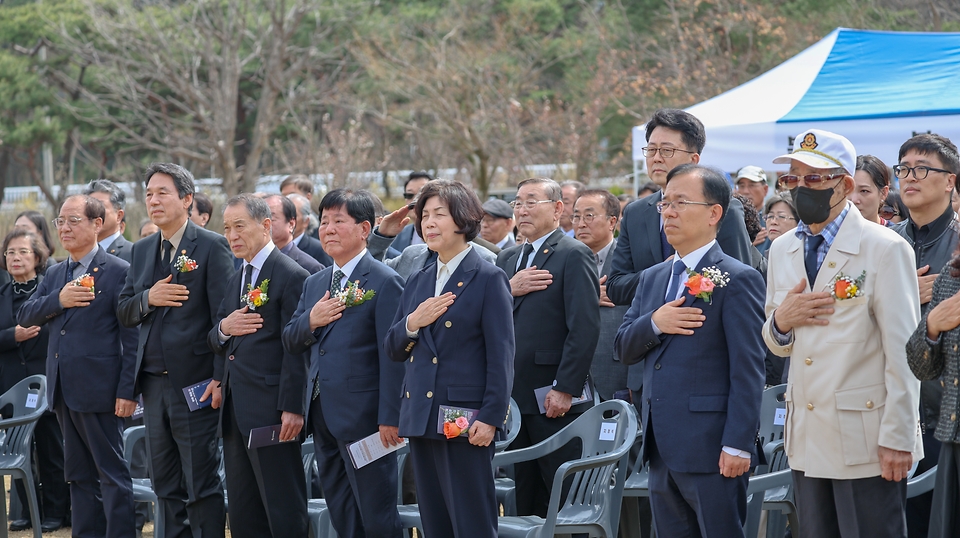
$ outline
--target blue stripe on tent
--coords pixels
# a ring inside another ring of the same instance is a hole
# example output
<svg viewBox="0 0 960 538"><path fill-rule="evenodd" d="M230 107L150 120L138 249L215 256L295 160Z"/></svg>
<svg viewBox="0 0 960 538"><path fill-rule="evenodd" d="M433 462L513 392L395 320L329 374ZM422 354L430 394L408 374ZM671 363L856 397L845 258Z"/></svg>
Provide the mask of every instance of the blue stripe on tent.
<svg viewBox="0 0 960 538"><path fill-rule="evenodd" d="M887 32L839 29L840 33L831 52L805 96L777 123L960 114L960 33L921 33Z"/></svg>

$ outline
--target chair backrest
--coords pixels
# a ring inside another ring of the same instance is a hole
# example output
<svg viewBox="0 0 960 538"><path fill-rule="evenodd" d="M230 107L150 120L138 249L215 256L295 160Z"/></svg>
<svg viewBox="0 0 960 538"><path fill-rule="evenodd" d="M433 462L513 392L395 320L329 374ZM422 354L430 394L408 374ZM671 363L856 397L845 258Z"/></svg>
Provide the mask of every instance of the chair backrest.
<svg viewBox="0 0 960 538"><path fill-rule="evenodd" d="M125 429L122 435L123 456L129 469L133 456L134 448L138 441L145 440L145 426L139 425Z"/></svg>
<svg viewBox="0 0 960 538"><path fill-rule="evenodd" d="M398 468L397 487L397 505L403 505L403 478L406 465L411 463L409 458L410 454L409 440L408 443L396 451Z"/></svg>
<svg viewBox="0 0 960 538"><path fill-rule="evenodd" d="M312 498L312 476L313 470L316 466L314 443L312 436L308 436L302 444L301 447L301 455L306 484L307 488L308 498Z"/></svg>
<svg viewBox="0 0 960 538"><path fill-rule="evenodd" d="M46 379L44 375L35 375L26 377L0 396L0 411L3 417L0 421L0 429L4 432L0 443L0 454L4 455L25 456L29 455L32 437L36 422L46 410L48 406L46 394Z"/></svg>
<svg viewBox="0 0 960 538"><path fill-rule="evenodd" d="M521 414L515 411L519 408L513 398L510 398L509 406L507 411L506 422L504 429L504 439L500 440L495 443L495 452L501 452L509 447L519 434L521 426Z"/></svg>
<svg viewBox="0 0 960 538"><path fill-rule="evenodd" d="M786 389L786 384L782 384L763 390L760 412L760 422L758 435L761 448L771 442L783 439L784 433L784 422L786 405L784 400L784 396Z"/></svg>

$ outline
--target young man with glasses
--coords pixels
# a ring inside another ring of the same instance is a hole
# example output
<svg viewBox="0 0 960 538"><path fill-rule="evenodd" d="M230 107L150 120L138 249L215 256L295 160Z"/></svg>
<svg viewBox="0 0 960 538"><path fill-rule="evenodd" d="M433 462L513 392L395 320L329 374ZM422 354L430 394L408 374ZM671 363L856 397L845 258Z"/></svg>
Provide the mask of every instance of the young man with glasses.
<svg viewBox="0 0 960 538"><path fill-rule="evenodd" d="M917 278L909 245L893 231L865 220L847 196L854 188L856 150L846 137L812 128L798 135L794 152L775 158L774 163L790 165L789 173L780 177L780 184L791 190L800 221L796 230L770 245L765 322L762 333L769 349L779 357L791 356L784 446L792 468L798 516L804 523L797 538L872 536L905 536L906 478L913 462L923 457L919 423L919 384L905 361L905 344L918 324L920 311Z"/></svg>

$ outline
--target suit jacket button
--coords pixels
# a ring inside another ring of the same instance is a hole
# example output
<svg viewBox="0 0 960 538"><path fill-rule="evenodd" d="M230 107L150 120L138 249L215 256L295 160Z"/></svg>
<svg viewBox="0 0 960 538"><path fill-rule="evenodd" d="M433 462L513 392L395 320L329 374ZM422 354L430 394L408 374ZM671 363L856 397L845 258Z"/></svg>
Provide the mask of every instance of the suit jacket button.
<svg viewBox="0 0 960 538"><path fill-rule="evenodd" d="M228 357L231 361L235 359L235 356L231 354L232 355L228 355L230 356Z"/></svg>
<svg viewBox="0 0 960 538"><path fill-rule="evenodd" d="M452 326L452 322L450 321L446 321L445 323L445 327L447 328L451 328Z"/></svg>
<svg viewBox="0 0 960 538"><path fill-rule="evenodd" d="M319 355L325 355L325 351L324 349L320 349L319 351Z"/></svg>
<svg viewBox="0 0 960 538"><path fill-rule="evenodd" d="M66 331L65 330L61 330L60 333L61 335L65 335L66 333Z"/></svg>
<svg viewBox="0 0 960 538"><path fill-rule="evenodd" d="M406 398L409 399L410 397L410 393L408 392L406 392Z"/></svg>
<svg viewBox="0 0 960 538"><path fill-rule="evenodd" d="M813 361L812 360L811 358L807 357L804 362L805 362L806 365L811 365Z"/></svg>
<svg viewBox="0 0 960 538"><path fill-rule="evenodd" d="M414 361L414 357L412 355L409 360L412 363Z"/></svg>
<svg viewBox="0 0 960 538"><path fill-rule="evenodd" d="M870 400L867 400L865 404L865 405L867 409L871 409L874 407L874 403Z"/></svg>
<svg viewBox="0 0 960 538"><path fill-rule="evenodd" d="M951 414L951 421L956 421L957 417L958 416L954 413L955 414Z"/></svg>
<svg viewBox="0 0 960 538"><path fill-rule="evenodd" d="M812 410L814 409L814 405L812 403L808 403L806 407L807 407L808 410Z"/></svg>
<svg viewBox="0 0 960 538"><path fill-rule="evenodd" d="M428 399L433 397L433 393L432 391L428 391L426 394L426 396Z"/></svg>
<svg viewBox="0 0 960 538"><path fill-rule="evenodd" d="M656 371L657 370L661 369L661 363L657 363L655 366Z"/></svg>
<svg viewBox="0 0 960 538"><path fill-rule="evenodd" d="M960 379L956 378L955 377L954 384L956 386L960 385Z"/></svg>
<svg viewBox="0 0 960 538"><path fill-rule="evenodd" d="M437 364L438 362L437 356L436 358L435 356L432 360L433 365L434 364Z"/></svg>
<svg viewBox="0 0 960 538"><path fill-rule="evenodd" d="M59 353L55 353L55 358L58 358L59 357Z"/></svg>

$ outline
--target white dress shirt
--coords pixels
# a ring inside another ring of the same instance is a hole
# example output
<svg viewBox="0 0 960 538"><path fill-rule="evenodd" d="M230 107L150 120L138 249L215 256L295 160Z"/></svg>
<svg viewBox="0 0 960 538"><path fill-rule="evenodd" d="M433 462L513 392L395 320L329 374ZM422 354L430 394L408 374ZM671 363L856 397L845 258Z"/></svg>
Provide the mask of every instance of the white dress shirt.
<svg viewBox="0 0 960 538"><path fill-rule="evenodd" d="M250 262L244 261L240 269L241 275L245 272L248 265L253 267L249 284L253 286L257 280L265 262L275 247L271 239L253 258ZM222 345L231 337L224 334L220 328L220 324L218 324L218 337ZM240 296L242 297L249 291L243 288L245 278L241 277L241 285Z"/></svg>
<svg viewBox="0 0 960 538"><path fill-rule="evenodd" d="M524 245L528 243L532 244L533 248L526 266L520 268L520 264L523 260L523 249L525 248L522 244L518 258L517 267L517 271L524 269L529 268L532 264L537 252L545 242L556 230L555 229L532 241L528 240L530 239L525 240Z"/></svg>
<svg viewBox="0 0 960 538"><path fill-rule="evenodd" d="M332 275L334 275L339 270L345 275L339 284L339 288L342 290L346 282L350 281L350 277L361 259L362 259L367 252L365 247L360 253L350 260L342 267L338 266L334 261ZM333 276L331 276L331 290L333 287Z"/></svg>
<svg viewBox="0 0 960 538"><path fill-rule="evenodd" d="M467 243L466 248L455 256L448 262L444 264L438 258L437 263L437 267L435 289L435 293L434 297L440 296L444 288L452 275L457 269L463 260L472 249L472 245ZM408 338L416 338L420 330L412 331L409 328L409 323L407 322L406 326ZM408 314L407 319L410 319Z"/></svg>

